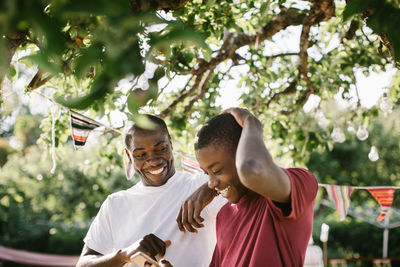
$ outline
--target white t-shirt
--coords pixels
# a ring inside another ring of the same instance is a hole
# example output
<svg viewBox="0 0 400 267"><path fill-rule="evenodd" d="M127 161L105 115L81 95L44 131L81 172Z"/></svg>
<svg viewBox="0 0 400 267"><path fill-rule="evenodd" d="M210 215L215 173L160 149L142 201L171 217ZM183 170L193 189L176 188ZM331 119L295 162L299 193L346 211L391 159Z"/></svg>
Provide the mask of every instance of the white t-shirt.
<svg viewBox="0 0 400 267"><path fill-rule="evenodd" d="M198 229L198 234L187 232L183 235L179 230L176 221L181 205L197 188L208 180L208 176L199 173L194 175L184 172L177 172L163 185L158 187L146 186L141 182L126 190L111 194L102 205L96 217L92 223L84 240L88 247L104 255L129 246L141 239L146 235L152 233L164 240L171 240L172 244L167 249L164 257L175 267L202 266L209 266L216 242L216 232L215 228L216 216L219 210L226 202L222 197L217 197L202 211L201 216L205 219L203 228Z"/></svg>

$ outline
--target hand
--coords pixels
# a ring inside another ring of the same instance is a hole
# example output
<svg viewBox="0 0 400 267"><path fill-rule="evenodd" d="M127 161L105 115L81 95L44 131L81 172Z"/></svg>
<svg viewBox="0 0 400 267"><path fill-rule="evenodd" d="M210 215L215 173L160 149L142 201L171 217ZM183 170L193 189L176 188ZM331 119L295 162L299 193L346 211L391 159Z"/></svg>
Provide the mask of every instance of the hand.
<svg viewBox="0 0 400 267"><path fill-rule="evenodd" d="M121 252L125 262L129 262L131 256L140 251L146 254L152 258L157 261L157 258L162 258L165 254L166 248L170 246L171 242L170 240L166 240L165 242L159 238L155 235L151 233L145 236L139 241L124 249Z"/></svg>
<svg viewBox="0 0 400 267"><path fill-rule="evenodd" d="M168 261L164 259L162 259L159 261L159 265L162 267L173 267L171 263Z"/></svg>
<svg viewBox="0 0 400 267"><path fill-rule="evenodd" d="M215 190L209 188L207 182L201 186L193 193L188 197L182 205L176 221L181 232L185 233L186 230L190 232L197 233L196 227L197 229L205 226L201 223L205 220L200 216L201 211L212 201L217 194Z"/></svg>
<svg viewBox="0 0 400 267"><path fill-rule="evenodd" d="M243 128L245 122L248 117L254 117L254 115L250 113L247 109L237 108L230 108L220 112L223 113L228 113L232 115L235 119L238 124Z"/></svg>

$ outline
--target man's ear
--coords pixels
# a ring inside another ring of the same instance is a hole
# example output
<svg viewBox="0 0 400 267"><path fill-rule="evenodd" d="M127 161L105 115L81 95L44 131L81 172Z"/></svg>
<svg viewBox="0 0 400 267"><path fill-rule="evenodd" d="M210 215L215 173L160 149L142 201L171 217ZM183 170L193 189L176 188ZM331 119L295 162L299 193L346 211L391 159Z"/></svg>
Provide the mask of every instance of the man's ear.
<svg viewBox="0 0 400 267"><path fill-rule="evenodd" d="M132 156L130 152L127 148L124 148L124 165L126 174L126 178L129 180L131 180L133 176L134 170L133 164L133 160Z"/></svg>
<svg viewBox="0 0 400 267"><path fill-rule="evenodd" d="M173 146L171 136L168 134L169 141L171 146L171 150L173 150Z"/></svg>

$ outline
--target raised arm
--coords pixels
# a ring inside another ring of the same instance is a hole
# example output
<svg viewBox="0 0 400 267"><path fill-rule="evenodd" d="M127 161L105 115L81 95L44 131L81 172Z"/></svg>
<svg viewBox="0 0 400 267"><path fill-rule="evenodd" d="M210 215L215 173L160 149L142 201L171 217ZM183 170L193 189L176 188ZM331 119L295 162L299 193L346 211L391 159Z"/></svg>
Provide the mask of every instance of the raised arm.
<svg viewBox="0 0 400 267"><path fill-rule="evenodd" d="M284 203L289 202L291 189L290 180L286 173L279 167L274 162L269 152L264 143L262 128L260 121L246 109L232 108L223 112L232 114L239 125L243 127L236 154L236 166L241 183L251 190L274 201Z"/></svg>
<svg viewBox="0 0 400 267"><path fill-rule="evenodd" d="M130 261L130 257L137 252L140 251L145 253L154 259L161 258L165 253L166 249L171 243L169 240L163 241L153 234L148 234L144 238L138 242L124 249L120 249L119 251L104 255L90 248L85 244L83 248L82 252L76 267L101 267L106 266L111 267L119 267Z"/></svg>

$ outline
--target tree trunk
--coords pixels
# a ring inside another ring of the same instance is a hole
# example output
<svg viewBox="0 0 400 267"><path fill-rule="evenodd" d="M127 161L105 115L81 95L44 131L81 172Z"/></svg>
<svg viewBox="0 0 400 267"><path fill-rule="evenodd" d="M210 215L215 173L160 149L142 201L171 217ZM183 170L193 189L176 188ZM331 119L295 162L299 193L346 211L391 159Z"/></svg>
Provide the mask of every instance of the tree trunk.
<svg viewBox="0 0 400 267"><path fill-rule="evenodd" d="M6 48L7 49L6 54L6 61L4 65L2 67L0 74L0 87L1 89L2 82L9 68L12 58L14 55L18 47L23 44L26 43L26 36L21 34L22 35L16 35L12 37L7 37Z"/></svg>

